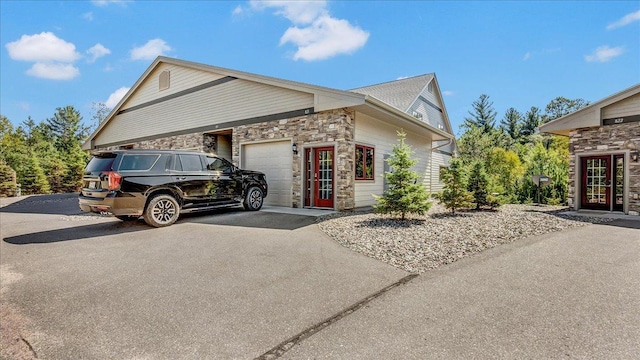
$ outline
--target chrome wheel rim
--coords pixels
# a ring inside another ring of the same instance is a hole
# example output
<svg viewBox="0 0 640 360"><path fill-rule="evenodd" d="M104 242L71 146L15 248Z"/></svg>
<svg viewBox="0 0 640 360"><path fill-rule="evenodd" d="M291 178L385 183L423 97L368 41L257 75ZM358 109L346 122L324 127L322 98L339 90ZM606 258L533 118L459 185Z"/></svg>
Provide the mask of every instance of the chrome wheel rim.
<svg viewBox="0 0 640 360"><path fill-rule="evenodd" d="M157 202L152 209L152 215L154 220L161 224L165 224L170 223L175 215L177 210L175 204L169 200L164 199Z"/></svg>
<svg viewBox="0 0 640 360"><path fill-rule="evenodd" d="M258 190L252 190L249 197L249 201L252 208L258 208L260 207L262 203L262 199L261 192Z"/></svg>

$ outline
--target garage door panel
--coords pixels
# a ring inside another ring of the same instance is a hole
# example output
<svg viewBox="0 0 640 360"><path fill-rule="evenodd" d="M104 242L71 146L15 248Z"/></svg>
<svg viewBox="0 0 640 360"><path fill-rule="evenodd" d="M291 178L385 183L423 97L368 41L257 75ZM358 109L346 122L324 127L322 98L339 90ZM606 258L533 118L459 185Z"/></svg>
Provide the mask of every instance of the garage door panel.
<svg viewBox="0 0 640 360"><path fill-rule="evenodd" d="M265 201L265 205L283 206L292 207L291 193L292 195L292 166L291 141L279 141L275 142L248 144L242 146L242 167L249 170L263 171L266 175L269 188L269 193Z"/></svg>

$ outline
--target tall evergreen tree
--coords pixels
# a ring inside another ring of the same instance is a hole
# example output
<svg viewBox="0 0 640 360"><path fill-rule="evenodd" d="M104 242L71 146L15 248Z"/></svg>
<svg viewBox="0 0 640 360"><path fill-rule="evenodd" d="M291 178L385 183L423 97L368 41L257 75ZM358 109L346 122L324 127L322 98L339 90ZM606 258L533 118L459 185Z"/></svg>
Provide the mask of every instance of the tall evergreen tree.
<svg viewBox="0 0 640 360"><path fill-rule="evenodd" d="M57 111L52 118L47 119L47 124L54 140L55 147L67 168L66 173L62 180L61 191L68 192L72 192L76 191L80 188L83 170L88 160L88 155L81 149L82 141L86 136L87 129L82 126L82 117L78 111L72 106L67 106L63 108L57 108ZM51 164L58 164L55 160Z"/></svg>
<svg viewBox="0 0 640 360"><path fill-rule="evenodd" d="M524 115L524 122L520 130L520 134L521 142L524 141L526 142L530 136L536 133L541 123L541 116L540 109L534 106Z"/></svg>
<svg viewBox="0 0 640 360"><path fill-rule="evenodd" d="M406 133L402 131L398 133L399 142L393 147L391 156L386 160L393 171L384 173L384 177L389 185L389 189L385 191L382 197L375 196L377 203L374 208L377 212L386 214L399 215L403 221L407 214L415 213L413 214L423 215L428 211L431 205L428 192L422 183L418 181L420 176L415 172L410 169L417 164L418 160L411 158L412 152L410 146L405 143Z"/></svg>
<svg viewBox="0 0 640 360"><path fill-rule="evenodd" d="M515 142L519 141L521 123L522 121L522 116L515 108L511 107L505 113L504 117L501 121L500 126L503 131Z"/></svg>
<svg viewBox="0 0 640 360"><path fill-rule="evenodd" d="M476 100L472 103L473 111L469 111L469 117L465 117L464 122L462 126L468 129L478 127L482 129L482 132L487 133L494 129L495 125L495 120L497 113L493 107L493 102L489 101L489 95L483 94Z"/></svg>
<svg viewBox="0 0 640 360"><path fill-rule="evenodd" d="M82 124L82 115L72 106L67 106L63 108L57 108L53 117L47 119L48 126L55 139L55 145L57 149L63 153L68 153L75 147L81 147L81 142L86 136L86 129Z"/></svg>

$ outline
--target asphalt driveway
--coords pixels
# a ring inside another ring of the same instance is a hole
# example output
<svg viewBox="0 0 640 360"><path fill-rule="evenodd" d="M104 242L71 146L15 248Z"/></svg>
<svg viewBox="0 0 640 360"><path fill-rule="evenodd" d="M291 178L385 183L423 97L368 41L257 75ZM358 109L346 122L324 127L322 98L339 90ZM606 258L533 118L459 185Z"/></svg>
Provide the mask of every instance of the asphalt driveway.
<svg viewBox="0 0 640 360"><path fill-rule="evenodd" d="M559 359L640 359L640 220L618 220L607 225L591 225L530 238L495 248L419 276L406 285L386 293L366 307L308 339L285 354L287 359L330 358L355 359Z"/></svg>
<svg viewBox="0 0 640 360"><path fill-rule="evenodd" d="M71 195L30 198L4 207L0 211L2 238L0 245L0 262L3 277L2 296L27 324L22 335L39 357L54 359L84 358L89 359L118 358L122 359L253 358L261 355L286 339L330 317L376 291L405 277L407 273L350 251L338 245L319 231L312 217L264 212L253 213L230 210L185 217L169 228L153 229L141 222L125 223L109 218L78 215L76 198Z"/></svg>
<svg viewBox="0 0 640 360"><path fill-rule="evenodd" d="M74 197L52 196L25 200L0 208L0 266L2 303L9 305L10 325L16 323L23 343L41 358L142 359L256 358L265 354L294 359L323 358L354 359L387 358L601 358L636 359L640 353L640 221L620 220L607 225L592 225L529 238L493 249L417 277L344 249L319 231L312 217L264 212L224 211L185 217L169 228L153 229L142 223L123 223L109 218L78 215Z"/></svg>

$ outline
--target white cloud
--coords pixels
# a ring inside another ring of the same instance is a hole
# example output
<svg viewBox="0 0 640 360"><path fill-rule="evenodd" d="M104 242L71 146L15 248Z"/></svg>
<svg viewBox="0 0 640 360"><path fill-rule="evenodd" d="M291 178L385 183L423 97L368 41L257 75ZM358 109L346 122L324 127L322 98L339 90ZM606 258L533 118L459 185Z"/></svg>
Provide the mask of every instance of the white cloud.
<svg viewBox="0 0 640 360"><path fill-rule="evenodd" d="M82 15L82 18L86 19L88 21L92 21L93 19L93 12L87 12Z"/></svg>
<svg viewBox="0 0 640 360"><path fill-rule="evenodd" d="M114 67L110 64L108 63L104 68L103 70L106 72L109 72L114 70Z"/></svg>
<svg viewBox="0 0 640 360"><path fill-rule="evenodd" d="M401 80L409 78L409 76L401 76L397 78L395 79L397 80Z"/></svg>
<svg viewBox="0 0 640 360"><path fill-rule="evenodd" d="M447 96L451 96L455 95L455 92L454 91L446 90L444 92L443 90L443 95Z"/></svg>
<svg viewBox="0 0 640 360"><path fill-rule="evenodd" d="M99 43L98 43L86 51L90 56L90 57L87 61L91 63L95 62L98 58L102 57L111 53L111 51L110 50Z"/></svg>
<svg viewBox="0 0 640 360"><path fill-rule="evenodd" d="M80 56L75 50L75 45L57 37L52 32L41 32L43 33L32 35L24 35L18 40L5 44L9 54L10 58L14 60L18 60L36 62L49 62L53 61L71 63L78 59Z"/></svg>
<svg viewBox="0 0 640 360"><path fill-rule="evenodd" d="M624 52L624 47L617 47L611 48L605 44L605 46L601 46L596 49L593 54L589 55L585 55L585 61L590 62L603 62L601 63L607 62L618 56L622 55Z"/></svg>
<svg viewBox="0 0 640 360"><path fill-rule="evenodd" d="M326 1L290 1L284 0L280 1L276 0L261 1L251 0L251 7L256 10L263 10L269 8L277 8L275 14L283 16L295 24L309 24L321 16L327 16Z"/></svg>
<svg viewBox="0 0 640 360"><path fill-rule="evenodd" d="M640 21L640 10L627 14L618 20L608 25L607 24L606 30L610 30L622 27L630 24L636 21Z"/></svg>
<svg viewBox="0 0 640 360"><path fill-rule="evenodd" d="M69 80L76 77L80 74L79 69L72 64L81 57L77 51L74 44L59 38L54 34L50 32L43 32L39 34L29 35L22 35L20 39L6 44L10 58L14 60L25 61L34 63L29 70L25 71L27 75L46 79L59 80Z"/></svg>
<svg viewBox="0 0 640 360"><path fill-rule="evenodd" d="M126 3L129 1L127 0L92 0L92 2L95 6L102 7L109 6L107 5L114 4L118 4L124 6L126 6Z"/></svg>
<svg viewBox="0 0 640 360"><path fill-rule="evenodd" d="M357 27L352 26L348 21L333 18L327 16L317 19L311 26L303 28L293 27L288 29L280 39L280 45L290 42L299 47L293 57L294 61L300 59L309 61L322 60L332 57L339 54L350 54L364 46L368 39L369 33Z"/></svg>
<svg viewBox="0 0 640 360"><path fill-rule="evenodd" d="M152 60L159 56L163 55L167 52L173 50L164 40L160 39L151 39L144 45L140 47L133 48L130 53L132 60Z"/></svg>
<svg viewBox="0 0 640 360"><path fill-rule="evenodd" d="M523 57L524 62L525 61L531 58L531 54L532 56L531 52L527 52Z"/></svg>
<svg viewBox="0 0 640 360"><path fill-rule="evenodd" d="M239 15L241 15L244 11L245 10L241 7L243 6L237 6L233 11L232 13L234 16Z"/></svg>
<svg viewBox="0 0 640 360"><path fill-rule="evenodd" d="M129 90L131 88L127 87L121 87L112 93L109 97L104 103L108 108L113 109L118 103L126 94Z"/></svg>
<svg viewBox="0 0 640 360"><path fill-rule="evenodd" d="M251 0L250 5L253 10L275 9L275 14L282 16L292 22L294 26L288 28L280 39L280 46L290 43L297 47L297 51L293 55L294 60L302 59L308 61L323 60L341 54L351 54L365 45L370 34L346 20L331 17L327 8L326 1L261 1Z"/></svg>
<svg viewBox="0 0 640 360"><path fill-rule="evenodd" d="M31 76L48 79L55 80L69 80L74 78L80 74L79 69L72 64L58 63L35 63L26 73Z"/></svg>
<svg viewBox="0 0 640 360"><path fill-rule="evenodd" d="M25 101L19 101L17 104L18 107L25 111L29 111L30 110L30 106L29 102Z"/></svg>

